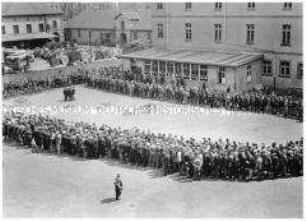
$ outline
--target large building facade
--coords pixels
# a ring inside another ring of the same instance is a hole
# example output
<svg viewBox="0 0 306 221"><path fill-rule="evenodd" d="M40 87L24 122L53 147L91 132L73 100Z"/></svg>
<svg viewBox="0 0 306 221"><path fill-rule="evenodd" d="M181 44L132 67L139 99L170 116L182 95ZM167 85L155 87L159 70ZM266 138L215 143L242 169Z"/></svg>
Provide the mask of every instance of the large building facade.
<svg viewBox="0 0 306 221"><path fill-rule="evenodd" d="M234 90L246 90L254 88L257 84L281 88L302 88L303 66L303 46L302 3L294 2L262 3L258 2L230 3L217 2L203 3L154 3L151 7L152 11L154 52L143 52L144 56L133 54L125 57L135 59L143 68L145 72L156 74L165 73L174 77L182 76L192 84L199 84L206 78L211 87L224 88L230 88Z"/></svg>
<svg viewBox="0 0 306 221"><path fill-rule="evenodd" d="M63 33L62 16L62 12L57 11L53 9L46 4L40 3L2 3L2 46L15 46L24 48L33 47L41 45L47 41L55 40L56 41L62 41L64 36Z"/></svg>

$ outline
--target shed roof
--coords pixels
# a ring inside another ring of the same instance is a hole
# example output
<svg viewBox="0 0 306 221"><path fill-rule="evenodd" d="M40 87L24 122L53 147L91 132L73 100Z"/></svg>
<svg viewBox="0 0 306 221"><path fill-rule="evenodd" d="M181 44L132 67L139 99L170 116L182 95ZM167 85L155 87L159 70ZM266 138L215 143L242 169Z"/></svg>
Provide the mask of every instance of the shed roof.
<svg viewBox="0 0 306 221"><path fill-rule="evenodd" d="M55 35L54 34L42 32L43 33L29 33L14 35L3 35L2 38L2 42L22 41L25 40L44 39L49 38L59 37Z"/></svg>
<svg viewBox="0 0 306 221"><path fill-rule="evenodd" d="M191 63L208 65L221 66L233 67L237 67L262 58L263 54L247 53L229 53L223 52L201 51L165 50L161 50L152 48L154 49L143 50L131 53L132 54L123 55L120 57L127 58L133 58L138 59L153 60L170 61L184 63Z"/></svg>
<svg viewBox="0 0 306 221"><path fill-rule="evenodd" d="M56 10L47 4L45 3L32 3L34 2L26 3L15 2L13 3L7 2L2 4L2 17L15 16L44 15L59 15L64 14L60 11Z"/></svg>

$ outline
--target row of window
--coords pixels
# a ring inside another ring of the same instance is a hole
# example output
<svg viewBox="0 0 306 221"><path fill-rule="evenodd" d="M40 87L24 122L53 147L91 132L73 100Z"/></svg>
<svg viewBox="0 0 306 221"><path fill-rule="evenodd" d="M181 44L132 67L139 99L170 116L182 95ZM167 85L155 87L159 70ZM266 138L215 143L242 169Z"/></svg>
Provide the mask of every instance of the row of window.
<svg viewBox="0 0 306 221"><path fill-rule="evenodd" d="M26 24L26 32L28 33L32 33L32 24ZM13 30L14 34L19 34L19 25L13 25ZM43 23L40 23L38 24L39 32L44 32L44 25ZM55 20L52 21L52 26L53 28L57 28L57 21ZM6 29L4 25L2 25L2 35L6 34ZM47 24L47 28L48 30L48 26Z"/></svg>
<svg viewBox="0 0 306 221"><path fill-rule="evenodd" d="M146 74L152 73L154 76L159 74L164 75L170 77L174 75L177 79L182 77L187 80L206 80L207 78L208 69L207 65L203 65L186 63L179 63L168 61L170 62L160 61L151 61L147 60L144 64ZM291 76L291 63L288 61L279 61L279 77L283 77L288 78ZM262 74L265 76L272 76L272 62L268 60L264 60L262 64L263 64L262 69L263 70ZM218 70L218 83L224 83L225 79L225 67L219 65ZM252 72L253 74L252 64L248 64L246 68L246 82L249 83L252 81ZM302 80L303 74L303 64L298 62L297 69L297 78Z"/></svg>
<svg viewBox="0 0 306 221"><path fill-rule="evenodd" d="M186 63L180 63L160 61L152 61L152 62L147 60L144 64L145 64L145 73L147 74L151 73L154 75L162 74L161 75L167 74L165 75L169 76L173 76L173 73L176 78L180 78L182 77L187 80L191 79L192 80L205 80L207 77L207 65L202 65Z"/></svg>
<svg viewBox="0 0 306 221"><path fill-rule="evenodd" d="M283 9L286 10L292 10L292 2L287 2L283 3ZM223 5L222 2L215 2L214 5L215 10L218 11L222 10ZM250 10L255 10L255 2L248 2L247 5L247 9ZM185 2L185 9L186 11L190 11L192 7L192 3L191 2L187 2L186 4ZM163 3L157 3L157 9L159 10L163 9Z"/></svg>
<svg viewBox="0 0 306 221"><path fill-rule="evenodd" d="M291 25L289 24L283 24L282 27L282 39L281 46L291 46ZM246 24L246 43L249 44L254 44L255 40L255 25L253 24ZM222 24L214 24L214 38L215 42L222 42L222 38L223 26ZM185 25L185 39L189 42L192 38L192 25L190 22L186 22ZM163 24L159 23L158 25L157 23L157 37L159 38L163 38L164 36L164 30Z"/></svg>
<svg viewBox="0 0 306 221"><path fill-rule="evenodd" d="M292 62L283 60L279 62L279 77L281 77L290 78L291 74L291 69L292 71L291 64L291 63ZM272 65L272 61L268 60L264 60L263 63L263 70L262 74L265 75L270 76L274 73L272 73L273 68ZM298 63L297 68L297 78L302 79L303 75L303 65L302 63Z"/></svg>

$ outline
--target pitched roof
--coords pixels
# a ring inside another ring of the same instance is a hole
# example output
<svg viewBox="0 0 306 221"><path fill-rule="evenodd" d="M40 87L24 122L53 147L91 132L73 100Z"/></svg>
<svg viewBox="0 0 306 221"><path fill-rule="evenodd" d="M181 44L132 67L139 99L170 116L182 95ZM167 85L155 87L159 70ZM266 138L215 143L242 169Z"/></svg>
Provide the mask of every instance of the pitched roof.
<svg viewBox="0 0 306 221"><path fill-rule="evenodd" d="M138 13L136 12L121 12L114 18L116 19L120 17L121 16L123 16L130 20L139 20L140 18Z"/></svg>
<svg viewBox="0 0 306 221"><path fill-rule="evenodd" d="M122 16L127 19L130 20L138 20L138 22L134 24L133 28L131 29L142 30L150 30L152 29L151 20L151 14L146 10L140 10L136 11L129 11L121 12L114 18L117 19ZM117 28L119 28L118 26Z"/></svg>
<svg viewBox="0 0 306 221"><path fill-rule="evenodd" d="M59 15L64 14L60 11L58 11L50 7L48 4L44 3L13 3L5 2L7 3L2 3L2 17L9 16L13 16L32 15Z"/></svg>
<svg viewBox="0 0 306 221"><path fill-rule="evenodd" d="M105 10L101 11L85 11L69 20L66 25L67 28L81 28L100 29L114 29L116 24L115 23L114 16L115 18L115 12L112 10Z"/></svg>

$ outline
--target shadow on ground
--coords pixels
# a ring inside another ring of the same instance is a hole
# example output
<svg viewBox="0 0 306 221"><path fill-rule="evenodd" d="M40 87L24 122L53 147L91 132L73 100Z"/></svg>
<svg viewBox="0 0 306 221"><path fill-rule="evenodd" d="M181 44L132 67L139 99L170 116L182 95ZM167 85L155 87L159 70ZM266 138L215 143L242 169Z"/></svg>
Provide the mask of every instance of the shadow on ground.
<svg viewBox="0 0 306 221"><path fill-rule="evenodd" d="M100 201L101 204L104 204L116 202L116 199L112 197L111 198L107 198Z"/></svg>

